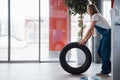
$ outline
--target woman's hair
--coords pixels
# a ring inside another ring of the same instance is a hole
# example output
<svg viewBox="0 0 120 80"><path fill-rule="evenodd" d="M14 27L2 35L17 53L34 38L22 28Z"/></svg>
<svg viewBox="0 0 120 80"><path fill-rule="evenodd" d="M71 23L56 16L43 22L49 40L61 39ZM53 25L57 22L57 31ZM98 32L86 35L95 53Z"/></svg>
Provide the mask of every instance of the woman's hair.
<svg viewBox="0 0 120 80"><path fill-rule="evenodd" d="M99 13L99 11L96 6L95 4L90 4L86 7L88 7L90 11L90 16L94 15L95 13Z"/></svg>

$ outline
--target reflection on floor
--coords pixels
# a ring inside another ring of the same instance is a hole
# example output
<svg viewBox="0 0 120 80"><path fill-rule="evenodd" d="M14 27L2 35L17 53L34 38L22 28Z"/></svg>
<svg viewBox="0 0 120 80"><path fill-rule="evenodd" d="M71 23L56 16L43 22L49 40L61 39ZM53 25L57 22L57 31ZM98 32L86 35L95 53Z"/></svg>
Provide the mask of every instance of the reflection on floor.
<svg viewBox="0 0 120 80"><path fill-rule="evenodd" d="M95 75L91 77L85 77L85 76L80 78L80 80L111 80L111 76L107 75L109 76L97 76Z"/></svg>
<svg viewBox="0 0 120 80"><path fill-rule="evenodd" d="M79 75L74 75L70 74L63 70L59 63L0 63L0 80L112 80L111 78L111 74L108 76L95 76L96 73L100 72L101 66L101 64L97 64L93 63L92 64L88 70L84 73Z"/></svg>

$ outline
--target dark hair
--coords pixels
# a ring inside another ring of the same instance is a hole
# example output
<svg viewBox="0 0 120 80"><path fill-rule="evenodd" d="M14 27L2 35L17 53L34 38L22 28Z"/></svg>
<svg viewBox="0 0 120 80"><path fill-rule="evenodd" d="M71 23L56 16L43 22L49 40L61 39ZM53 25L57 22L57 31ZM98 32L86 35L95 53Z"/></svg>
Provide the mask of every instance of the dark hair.
<svg viewBox="0 0 120 80"><path fill-rule="evenodd" d="M99 11L96 6L95 4L90 4L86 7L88 7L90 11L90 16L94 15L95 13L99 13Z"/></svg>

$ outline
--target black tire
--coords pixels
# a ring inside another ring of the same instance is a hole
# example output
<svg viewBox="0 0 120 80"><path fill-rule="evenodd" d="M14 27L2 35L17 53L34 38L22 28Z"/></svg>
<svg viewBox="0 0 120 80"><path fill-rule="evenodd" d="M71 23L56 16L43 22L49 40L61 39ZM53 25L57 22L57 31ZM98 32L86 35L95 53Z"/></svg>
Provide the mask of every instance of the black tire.
<svg viewBox="0 0 120 80"><path fill-rule="evenodd" d="M62 50L59 57L60 61L60 65L61 65L63 69L69 73L76 75L80 74L86 71L86 69L87 71L90 66L92 61L92 60L91 52L89 50L85 45L81 45L77 42L74 42L67 44ZM69 50L73 48L77 48L80 49L84 52L86 60L85 58L85 61L81 66L77 67L73 67L68 64L66 60L66 55Z"/></svg>

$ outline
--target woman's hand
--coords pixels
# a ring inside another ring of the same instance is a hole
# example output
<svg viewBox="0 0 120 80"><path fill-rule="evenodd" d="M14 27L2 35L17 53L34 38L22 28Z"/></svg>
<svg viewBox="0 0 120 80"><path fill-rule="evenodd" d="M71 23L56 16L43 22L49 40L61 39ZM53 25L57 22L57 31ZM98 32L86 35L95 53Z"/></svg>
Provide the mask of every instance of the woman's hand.
<svg viewBox="0 0 120 80"><path fill-rule="evenodd" d="M87 40L88 39L83 39L78 42L82 45L86 44Z"/></svg>

